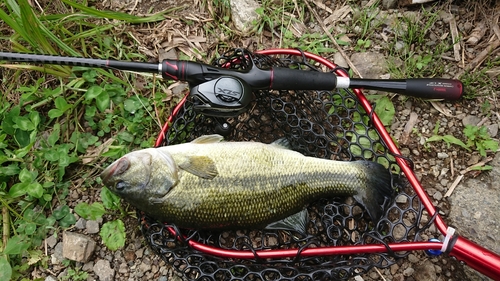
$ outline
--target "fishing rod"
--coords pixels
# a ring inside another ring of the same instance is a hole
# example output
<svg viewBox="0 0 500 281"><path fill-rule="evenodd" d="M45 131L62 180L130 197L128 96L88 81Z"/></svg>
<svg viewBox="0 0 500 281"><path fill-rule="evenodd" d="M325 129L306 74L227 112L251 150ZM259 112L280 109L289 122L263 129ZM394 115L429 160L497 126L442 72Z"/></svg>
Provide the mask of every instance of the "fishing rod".
<svg viewBox="0 0 500 281"><path fill-rule="evenodd" d="M435 78L393 79L359 79L339 76L330 72L310 71L280 67L272 67L268 69L262 69L252 65L244 70L228 69L191 61L166 59L159 63L151 63L72 57L20 53L0 52L0 60L19 62L61 65L91 67L150 73L158 73L165 79L188 82L192 88L191 93L199 99L198 109L215 116L226 115L233 116L243 112L251 99L251 92L255 90L332 90L336 88L369 89L391 92L422 98L453 100L459 99L463 93L463 85L459 80Z"/></svg>

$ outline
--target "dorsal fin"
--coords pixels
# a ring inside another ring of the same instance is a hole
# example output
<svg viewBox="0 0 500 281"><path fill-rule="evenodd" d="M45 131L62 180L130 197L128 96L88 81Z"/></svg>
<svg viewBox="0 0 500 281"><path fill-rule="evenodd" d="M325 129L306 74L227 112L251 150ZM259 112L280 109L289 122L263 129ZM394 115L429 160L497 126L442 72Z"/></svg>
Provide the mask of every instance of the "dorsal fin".
<svg viewBox="0 0 500 281"><path fill-rule="evenodd" d="M289 140L285 138L280 138L270 144L281 148L287 149L291 149L291 146Z"/></svg>
<svg viewBox="0 0 500 281"><path fill-rule="evenodd" d="M216 134L210 134L212 135L207 135L201 136L193 140L191 143L198 144L216 143L222 141L223 139L224 138L220 135Z"/></svg>

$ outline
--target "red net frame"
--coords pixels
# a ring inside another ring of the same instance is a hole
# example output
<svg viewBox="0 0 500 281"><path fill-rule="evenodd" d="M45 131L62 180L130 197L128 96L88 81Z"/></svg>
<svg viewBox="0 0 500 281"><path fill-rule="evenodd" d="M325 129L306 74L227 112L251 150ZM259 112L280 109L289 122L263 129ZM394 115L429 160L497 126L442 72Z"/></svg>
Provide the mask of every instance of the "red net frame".
<svg viewBox="0 0 500 281"><path fill-rule="evenodd" d="M442 250L474 269L490 277L495 279L500 277L500 256L454 233L454 229L449 228L438 212L413 171L410 162L401 157L394 157L401 171L418 197L439 231L447 238L442 242L408 242L377 244L356 245L298 249L280 249L255 251L224 249L201 243L193 239L185 240L190 248L201 253L228 259L253 259L257 257L261 259L274 259L293 258L298 256L305 257L340 255L347 255L359 253L369 253L404 252L420 250ZM353 89L354 93L365 112L370 112L371 122L389 151L394 155L401 155L400 151L374 111L373 107L360 89ZM293 49L269 49L255 52L261 55L280 55L301 56L314 61L332 70L339 76L347 77L347 74L333 63L317 55ZM165 135L174 119L182 108L188 96L186 95L176 107L162 129L155 143L155 147L162 145ZM167 226L167 230L173 235L178 236L178 232L171 226ZM186 237L177 237L181 241Z"/></svg>

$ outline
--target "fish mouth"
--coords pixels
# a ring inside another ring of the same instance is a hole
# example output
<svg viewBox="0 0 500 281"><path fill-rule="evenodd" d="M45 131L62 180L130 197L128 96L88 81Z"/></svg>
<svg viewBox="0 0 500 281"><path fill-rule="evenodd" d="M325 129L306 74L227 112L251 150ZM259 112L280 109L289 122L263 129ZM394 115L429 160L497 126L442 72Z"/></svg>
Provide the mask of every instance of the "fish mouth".
<svg viewBox="0 0 500 281"><path fill-rule="evenodd" d="M113 183L112 177L118 175L119 175L127 171L130 166L130 161L125 157L123 157L118 160L112 164L103 171L100 176L103 181L104 184L108 187L112 187Z"/></svg>

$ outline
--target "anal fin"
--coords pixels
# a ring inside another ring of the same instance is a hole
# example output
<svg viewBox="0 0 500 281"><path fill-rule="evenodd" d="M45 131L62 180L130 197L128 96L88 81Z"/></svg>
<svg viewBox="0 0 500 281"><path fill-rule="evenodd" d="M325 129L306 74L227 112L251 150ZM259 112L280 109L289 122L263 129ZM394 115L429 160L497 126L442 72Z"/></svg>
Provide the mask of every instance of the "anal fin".
<svg viewBox="0 0 500 281"><path fill-rule="evenodd" d="M271 223L265 227L265 229L272 230L283 230L294 231L299 233L307 237L306 229L309 218L307 209L304 210L278 221Z"/></svg>

